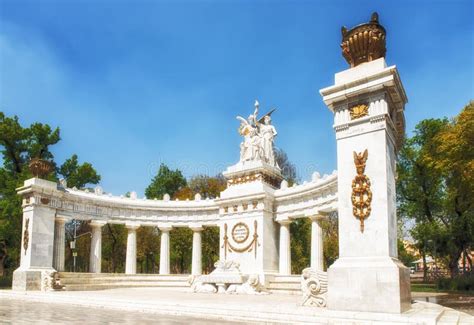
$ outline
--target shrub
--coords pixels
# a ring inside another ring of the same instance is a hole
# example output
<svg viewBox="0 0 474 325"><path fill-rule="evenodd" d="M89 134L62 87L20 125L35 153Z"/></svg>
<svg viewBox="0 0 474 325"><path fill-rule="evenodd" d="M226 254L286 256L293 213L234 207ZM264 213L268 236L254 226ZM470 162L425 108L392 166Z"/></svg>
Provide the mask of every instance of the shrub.
<svg viewBox="0 0 474 325"><path fill-rule="evenodd" d="M474 292L474 273L470 273L465 275L461 275L454 278L444 278L438 279L437 284L436 282L438 290L457 291L470 291Z"/></svg>

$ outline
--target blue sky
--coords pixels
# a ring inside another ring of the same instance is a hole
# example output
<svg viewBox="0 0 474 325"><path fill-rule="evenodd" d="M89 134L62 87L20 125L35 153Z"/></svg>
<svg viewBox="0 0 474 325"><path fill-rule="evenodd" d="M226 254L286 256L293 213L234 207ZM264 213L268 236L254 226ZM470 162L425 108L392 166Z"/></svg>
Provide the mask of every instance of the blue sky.
<svg viewBox="0 0 474 325"><path fill-rule="evenodd" d="M407 131L411 132L420 119L455 115L474 96L473 1L135 1L10 1L0 0L0 110L9 115L18 115L24 126L37 121L61 127L61 142L52 149L59 163L76 152L80 160L91 162L102 176L101 184L106 191L119 194L134 190L142 195L161 162L182 170L187 177L196 174L216 174L238 160L240 140L236 115L248 115L253 109L254 100L259 99L262 112L276 107L273 122L278 131L277 146L284 149L297 167L301 180L308 179L314 170L329 174L336 166L335 136L332 127L332 116L321 100L318 90L332 84L335 73L347 68L339 47L341 25L351 26L367 21L374 10L379 11L380 21L387 30L387 63L397 65L409 99L406 109Z"/></svg>

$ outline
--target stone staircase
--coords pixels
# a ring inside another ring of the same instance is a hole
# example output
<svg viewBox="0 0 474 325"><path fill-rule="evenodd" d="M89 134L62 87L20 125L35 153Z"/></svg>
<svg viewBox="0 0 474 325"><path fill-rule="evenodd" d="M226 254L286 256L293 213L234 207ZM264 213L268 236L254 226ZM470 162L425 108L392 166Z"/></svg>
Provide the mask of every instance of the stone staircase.
<svg viewBox="0 0 474 325"><path fill-rule="evenodd" d="M273 275L271 276L267 276L268 280L268 290L272 293L279 294L302 295L301 284L301 275Z"/></svg>
<svg viewBox="0 0 474 325"><path fill-rule="evenodd" d="M83 273L59 272L59 278L61 283L66 291L85 291L111 289L117 288L140 287L154 287L167 288L179 291L185 291L189 290L189 286L188 281L189 275L169 275L143 274L129 275L117 273L101 273L97 274L93 273Z"/></svg>

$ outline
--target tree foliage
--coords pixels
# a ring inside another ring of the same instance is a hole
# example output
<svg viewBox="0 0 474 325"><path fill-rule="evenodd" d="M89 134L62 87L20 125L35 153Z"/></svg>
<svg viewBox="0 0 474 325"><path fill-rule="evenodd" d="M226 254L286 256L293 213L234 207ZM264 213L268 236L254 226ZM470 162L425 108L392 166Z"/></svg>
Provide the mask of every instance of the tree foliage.
<svg viewBox="0 0 474 325"><path fill-rule="evenodd" d="M198 175L191 178L188 183L179 170L172 170L167 166L162 164L159 169L157 174L152 180L150 186L146 189L145 193L148 198L155 197L161 199L165 193L169 194L173 199L184 200L193 200L196 193L201 194L202 198L216 198L225 189L226 183L222 176L211 177L203 175ZM173 228L170 234L170 271L173 273L190 273L191 269L192 251L192 240L193 234L191 229L183 227ZM202 249L203 271L208 272L212 271L214 262L218 259L219 253L219 230L215 227L205 227L202 233Z"/></svg>
<svg viewBox="0 0 474 325"><path fill-rule="evenodd" d="M0 111L0 145L3 163L0 169L0 276L6 267L10 273L19 265L22 218L21 199L16 192L16 188L22 186L24 181L33 176L28 168L28 162L33 158L39 158L47 160L56 165L50 147L60 141L60 132L59 128L52 129L48 124L34 123L27 127L21 125L17 116L9 117ZM94 178L82 177L83 181L95 183L101 178ZM58 178L55 170L47 178L54 181ZM91 169L98 176L89 163ZM75 172L80 174L82 171Z"/></svg>
<svg viewBox="0 0 474 325"><path fill-rule="evenodd" d="M286 153L283 149L275 149L275 159L277 163L281 170L282 176L283 174L284 179L288 181L289 186L291 186L296 183L297 183L297 177L296 168L294 164L290 161Z"/></svg>
<svg viewBox="0 0 474 325"><path fill-rule="evenodd" d="M293 221L290 225L290 231L291 239L290 243L291 257L291 272L294 274L301 274L303 269L310 266L311 246L311 218L298 218Z"/></svg>
<svg viewBox="0 0 474 325"><path fill-rule="evenodd" d="M145 189L145 194L148 199L162 199L165 194L168 194L173 197L175 193L183 187L187 185L186 180L182 174L178 169L174 170L169 169L169 167L162 163L160 166L156 176L152 180L150 185Z"/></svg>
<svg viewBox="0 0 474 325"><path fill-rule="evenodd" d="M469 251L473 248L474 238L474 183L474 105L471 101L453 121L446 119L430 119L422 121L416 126L413 137L407 139L400 153L398 168L398 186L397 197L399 204L399 211L402 216L412 218L415 222L415 226L411 232L424 258L427 253L444 260L453 277L458 273L458 261L462 253ZM431 241L432 245L427 245L427 241Z"/></svg>
<svg viewBox="0 0 474 325"><path fill-rule="evenodd" d="M87 162L79 165L78 161L78 157L75 153L70 158L65 161L59 168L59 174L63 176L67 181L68 187L84 188L86 184L98 184L101 178L91 164Z"/></svg>

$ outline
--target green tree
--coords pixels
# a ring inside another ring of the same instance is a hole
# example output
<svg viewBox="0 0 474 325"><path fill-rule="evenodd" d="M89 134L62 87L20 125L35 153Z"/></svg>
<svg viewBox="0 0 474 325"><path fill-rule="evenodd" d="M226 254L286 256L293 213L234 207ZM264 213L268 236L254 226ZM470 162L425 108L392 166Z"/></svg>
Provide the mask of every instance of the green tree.
<svg viewBox="0 0 474 325"><path fill-rule="evenodd" d="M98 184L101 178L91 164L87 162L79 165L78 161L78 157L75 153L70 158L65 161L59 168L59 174L63 176L66 180L69 188L75 187L79 189L84 188L88 184Z"/></svg>
<svg viewBox="0 0 474 325"><path fill-rule="evenodd" d="M303 269L310 266L311 246L311 220L308 218L298 218L293 221L290 225L291 243L290 241L291 259L291 272L294 274L301 274Z"/></svg>
<svg viewBox="0 0 474 325"><path fill-rule="evenodd" d="M289 186L291 186L296 183L297 183L297 177L296 168L294 164L290 161L286 153L283 149L275 149L275 159L277 163L281 170L282 176L283 174L284 179L288 181Z"/></svg>
<svg viewBox="0 0 474 325"><path fill-rule="evenodd" d="M173 196L178 190L187 185L186 180L182 174L178 169L174 170L169 169L169 167L162 163L160 166L156 176L152 180L150 185L145 189L145 194L148 199L162 199L165 194L170 194L168 195Z"/></svg>
<svg viewBox="0 0 474 325"><path fill-rule="evenodd" d="M458 273L458 261L463 251L468 251L473 247L474 225L473 200L474 195L472 182L474 161L474 125L473 106L472 102L463 109L458 117L450 121L446 119L430 119L422 121L416 126L413 137L406 140L399 156L397 186L397 197L399 204L399 212L404 217L412 218L416 224L412 232L414 238L425 259L426 252L444 259L453 277ZM433 244L427 246L428 241Z"/></svg>
<svg viewBox="0 0 474 325"><path fill-rule="evenodd" d="M175 199L185 200L187 199L192 200L197 193L201 194L202 198L214 198L219 197L220 193L226 188L226 182L222 175L212 177L205 175L198 175L191 178L186 186L177 191L174 196ZM171 253L172 267L174 271L181 273L189 273L189 267L192 257L191 245L192 247L192 232L183 228L178 228L173 230L171 236L172 246L176 249L176 253ZM204 273L208 273L214 270L214 264L219 258L219 227L204 227L202 234L202 264Z"/></svg>
<svg viewBox="0 0 474 325"><path fill-rule="evenodd" d="M339 251L338 228L338 212L333 212L328 215L328 217L320 221L323 234L323 253L325 268L327 269L330 265L334 263L339 256Z"/></svg>
<svg viewBox="0 0 474 325"><path fill-rule="evenodd" d="M49 148L60 140L60 132L59 127L53 130L49 125L40 123L33 123L28 128L21 125L17 116L9 117L0 111L0 145L3 163L0 169L0 275L4 274L6 267L9 274L19 265L22 218L21 199L16 192L16 188L22 186L25 180L32 177L28 167L28 162L33 158L39 158L47 160L55 165L54 157ZM47 178L54 181L58 178L54 170Z"/></svg>

